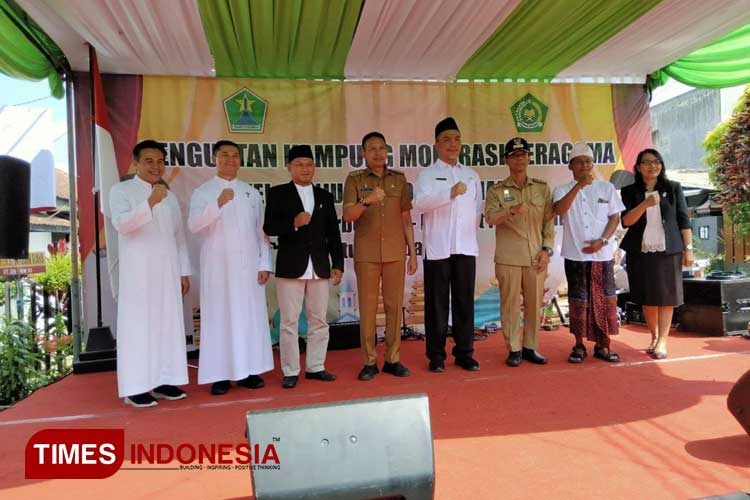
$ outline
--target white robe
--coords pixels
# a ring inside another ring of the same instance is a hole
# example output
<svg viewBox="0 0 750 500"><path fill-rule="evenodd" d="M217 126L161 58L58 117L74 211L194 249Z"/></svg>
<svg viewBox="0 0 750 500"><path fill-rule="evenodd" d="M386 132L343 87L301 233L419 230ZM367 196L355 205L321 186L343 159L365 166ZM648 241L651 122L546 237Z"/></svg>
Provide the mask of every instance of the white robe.
<svg viewBox="0 0 750 500"><path fill-rule="evenodd" d="M117 342L117 366L119 396L123 397L147 392L160 385L182 385L188 383L185 335L181 287L181 276L189 276L191 271L182 218L177 198L170 192L161 202L150 208L147 200L152 191L151 185L137 176L112 187L110 194L110 205L113 225L119 234L120 279L117 318L118 329Z"/></svg>
<svg viewBox="0 0 750 500"><path fill-rule="evenodd" d="M263 207L259 192L248 184L237 179L230 182L215 176L195 190L192 196L188 226L191 232L201 234L200 270L200 298L201 320L200 355L198 382L202 384L225 380L238 380L272 370L274 365L268 318L265 285L258 285L258 271L272 271L272 255L270 243L263 230ZM224 188L233 188L234 198L219 209L217 199Z"/></svg>

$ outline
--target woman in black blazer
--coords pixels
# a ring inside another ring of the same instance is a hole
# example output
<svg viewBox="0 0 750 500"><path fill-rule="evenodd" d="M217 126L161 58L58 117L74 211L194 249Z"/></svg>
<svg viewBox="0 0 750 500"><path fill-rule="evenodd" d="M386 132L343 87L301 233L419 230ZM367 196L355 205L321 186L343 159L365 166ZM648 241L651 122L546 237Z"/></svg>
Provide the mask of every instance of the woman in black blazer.
<svg viewBox="0 0 750 500"><path fill-rule="evenodd" d="M667 341L674 307L683 304L682 267L693 265L692 233L685 199L680 184L667 179L663 159L659 152L653 149L645 149L639 153L635 167L635 183L622 189L621 196L625 209L622 216L622 226L629 228L620 247L627 252L627 271L632 301L642 305L643 311L652 339L647 351L656 359L667 358Z"/></svg>

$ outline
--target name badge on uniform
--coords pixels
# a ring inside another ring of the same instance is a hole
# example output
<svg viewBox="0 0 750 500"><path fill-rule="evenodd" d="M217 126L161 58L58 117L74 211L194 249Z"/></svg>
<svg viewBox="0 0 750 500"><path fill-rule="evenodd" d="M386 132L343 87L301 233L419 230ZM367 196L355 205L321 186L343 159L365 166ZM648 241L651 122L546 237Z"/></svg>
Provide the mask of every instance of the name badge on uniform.
<svg viewBox="0 0 750 500"><path fill-rule="evenodd" d="M441 178L435 178L435 180L442 181L447 181L447 178L443 177Z"/></svg>
<svg viewBox="0 0 750 500"><path fill-rule="evenodd" d="M372 188L367 187L369 186L365 186L360 189L364 192L371 192L372 190Z"/></svg>
<svg viewBox="0 0 750 500"><path fill-rule="evenodd" d="M503 201L505 202L509 202L513 201L513 197L510 194L510 193L509 189L504 189L503 192Z"/></svg>
<svg viewBox="0 0 750 500"><path fill-rule="evenodd" d="M599 203L609 203L609 200L602 198L600 198L596 201Z"/></svg>

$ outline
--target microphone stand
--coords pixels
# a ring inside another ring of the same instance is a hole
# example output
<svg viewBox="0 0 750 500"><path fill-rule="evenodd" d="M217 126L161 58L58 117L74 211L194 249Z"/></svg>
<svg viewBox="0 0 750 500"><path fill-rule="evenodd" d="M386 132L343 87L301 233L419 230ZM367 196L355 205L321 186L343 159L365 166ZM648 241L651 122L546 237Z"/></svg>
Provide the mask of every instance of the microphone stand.
<svg viewBox="0 0 750 500"><path fill-rule="evenodd" d="M402 306L402 315L401 340L407 340L411 339L416 340L425 340L425 334L421 333L410 327L406 323L406 308Z"/></svg>

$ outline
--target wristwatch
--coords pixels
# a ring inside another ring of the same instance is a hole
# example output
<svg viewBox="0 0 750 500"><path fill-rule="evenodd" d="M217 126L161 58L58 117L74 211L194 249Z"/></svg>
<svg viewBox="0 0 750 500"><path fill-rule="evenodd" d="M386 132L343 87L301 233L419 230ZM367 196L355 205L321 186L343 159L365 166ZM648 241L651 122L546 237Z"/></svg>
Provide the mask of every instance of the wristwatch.
<svg viewBox="0 0 750 500"><path fill-rule="evenodd" d="M689 244L685 246L685 249L688 250L692 251L693 249L693 245L691 244Z"/></svg>
<svg viewBox="0 0 750 500"><path fill-rule="evenodd" d="M607 246L609 242L609 239L604 237L601 237L600 239L602 242L602 246Z"/></svg>
<svg viewBox="0 0 750 500"><path fill-rule="evenodd" d="M552 248L548 247L542 247L543 252L544 250L551 258L554 254L554 252Z"/></svg>
<svg viewBox="0 0 750 500"><path fill-rule="evenodd" d="M366 202L366 197L365 199L364 197L360 199L359 202L361 204L365 207L369 207L369 203Z"/></svg>

